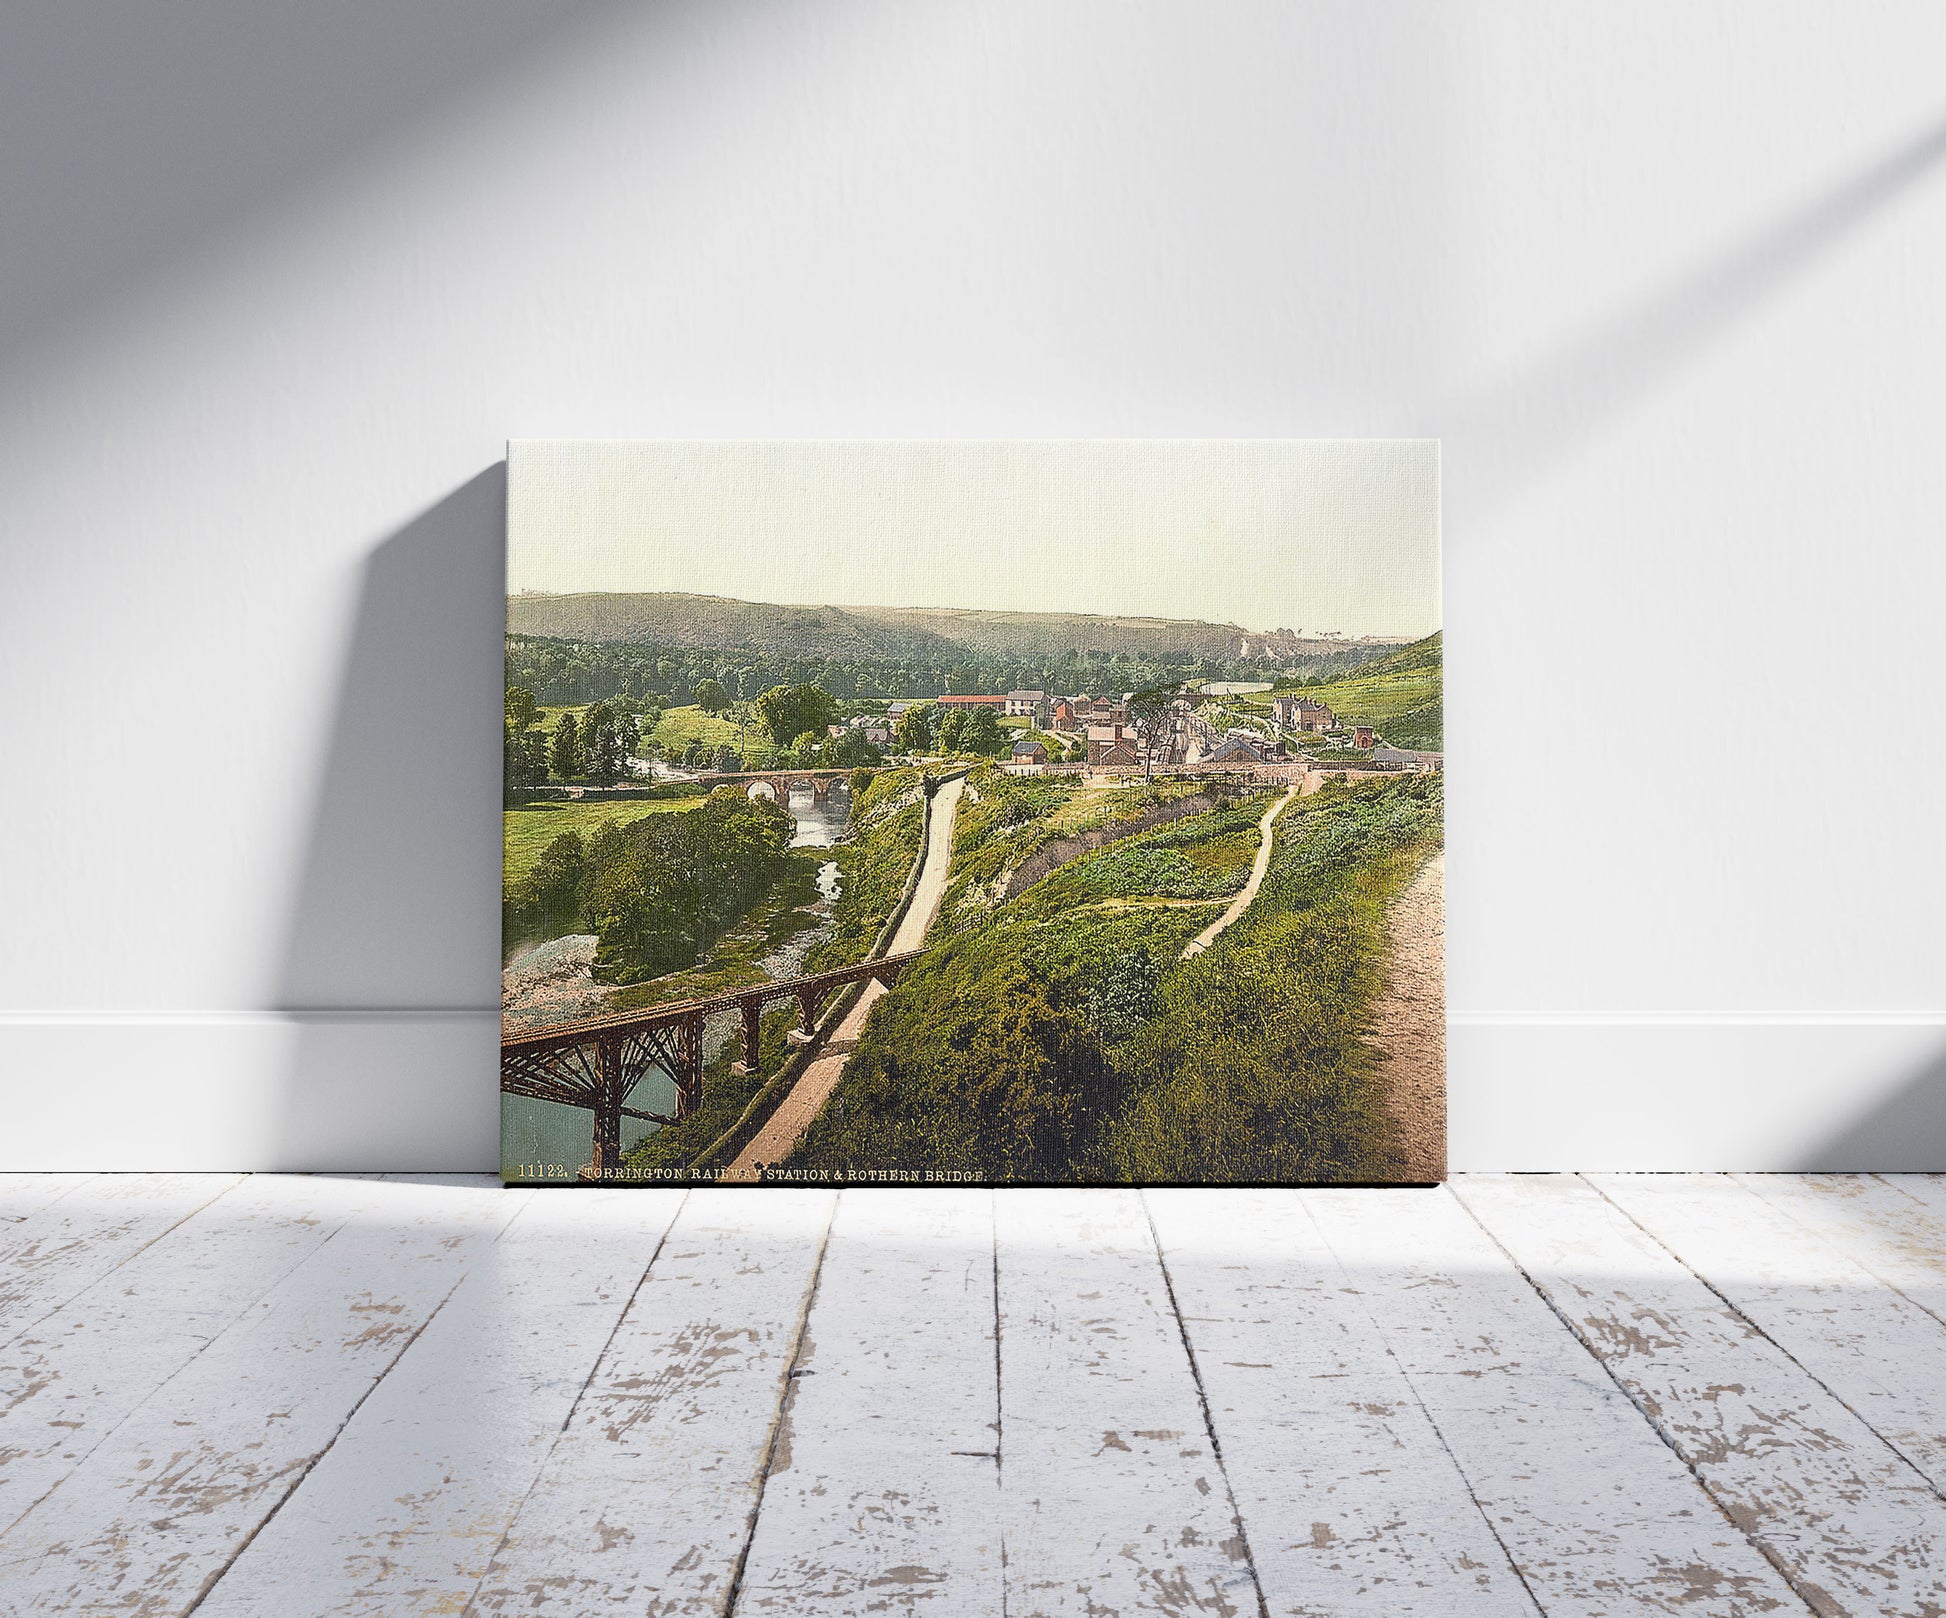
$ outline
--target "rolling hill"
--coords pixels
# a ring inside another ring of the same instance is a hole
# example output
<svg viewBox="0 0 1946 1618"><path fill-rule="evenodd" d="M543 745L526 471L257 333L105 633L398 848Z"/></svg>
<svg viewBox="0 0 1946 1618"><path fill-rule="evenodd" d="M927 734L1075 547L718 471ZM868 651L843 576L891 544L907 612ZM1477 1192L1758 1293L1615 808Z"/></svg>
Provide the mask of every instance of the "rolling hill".
<svg viewBox="0 0 1946 1618"><path fill-rule="evenodd" d="M518 595L507 599L509 633L592 642L644 642L679 648L736 648L775 654L829 658L903 658L961 650L998 658L1032 658L1074 651L1290 662L1356 653L1380 657L1402 643L1299 638L1287 630L1247 630L1237 625L1157 618L950 609L783 605L679 593Z"/></svg>
<svg viewBox="0 0 1946 1618"><path fill-rule="evenodd" d="M1364 665L1346 677L1303 689L1305 695L1324 700L1343 720L1374 725L1386 741L1395 746L1435 749L1443 748L1443 670L1441 633L1436 633ZM1252 706L1268 706L1267 698L1252 699Z"/></svg>

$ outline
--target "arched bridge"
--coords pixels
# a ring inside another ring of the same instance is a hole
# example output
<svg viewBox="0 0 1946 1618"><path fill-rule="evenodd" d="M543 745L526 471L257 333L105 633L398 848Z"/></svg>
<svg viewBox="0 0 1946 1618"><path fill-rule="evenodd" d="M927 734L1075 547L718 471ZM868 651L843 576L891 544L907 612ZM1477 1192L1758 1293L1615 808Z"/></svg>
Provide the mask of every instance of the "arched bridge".
<svg viewBox="0 0 1946 1618"><path fill-rule="evenodd" d="M795 998L800 1018L790 1038L802 1042L814 1036L819 1010L833 993L853 983L876 980L890 987L921 952L912 950L809 976L761 984L712 998L582 1020L532 1032L504 1034L501 1044L501 1091L588 1110L594 1114L594 1144L590 1178L611 1178L621 1167L621 1121L625 1116L665 1125L681 1121L696 1109L702 1092L704 1022L710 1014L735 1009L741 1013L742 1073L756 1070L761 1013L768 1004ZM627 1107L626 1098L640 1080L657 1067L674 1081L678 1102L673 1116Z"/></svg>
<svg viewBox="0 0 1946 1618"><path fill-rule="evenodd" d="M787 804L793 787L801 782L810 784L814 802L825 802L833 785L843 785L848 793L851 770L801 769L737 772L712 772L700 774L697 779L713 787L720 785L741 785L747 793L759 784L768 785L778 804Z"/></svg>

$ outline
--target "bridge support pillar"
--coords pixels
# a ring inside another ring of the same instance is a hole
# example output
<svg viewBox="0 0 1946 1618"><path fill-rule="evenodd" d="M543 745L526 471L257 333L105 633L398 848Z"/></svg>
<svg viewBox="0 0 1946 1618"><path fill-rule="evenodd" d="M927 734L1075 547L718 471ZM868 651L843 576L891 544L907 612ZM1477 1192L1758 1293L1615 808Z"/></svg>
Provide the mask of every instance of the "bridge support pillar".
<svg viewBox="0 0 1946 1618"><path fill-rule="evenodd" d="M675 1116L678 1122L693 1113L700 1104L703 1086L703 1059L704 1016L700 1013L694 1013L683 1019L680 1070L672 1075L678 1092Z"/></svg>
<svg viewBox="0 0 1946 1618"><path fill-rule="evenodd" d="M809 1043L815 1036L816 1015L821 996L814 991L800 989L796 995L799 1007L799 1024L788 1036L792 1042L800 1044Z"/></svg>
<svg viewBox="0 0 1946 1618"><path fill-rule="evenodd" d="M762 1004L759 999L752 998L743 1002L740 1008L742 1020L742 1059L733 1065L733 1070L740 1075L749 1075L758 1071Z"/></svg>
<svg viewBox="0 0 1946 1618"><path fill-rule="evenodd" d="M617 1172L621 1165L621 1121L623 1100L630 1085L623 1073L622 1049L619 1040L601 1039L596 1049L599 1078L599 1086L593 1113L593 1144L589 1171L591 1179L602 1180Z"/></svg>

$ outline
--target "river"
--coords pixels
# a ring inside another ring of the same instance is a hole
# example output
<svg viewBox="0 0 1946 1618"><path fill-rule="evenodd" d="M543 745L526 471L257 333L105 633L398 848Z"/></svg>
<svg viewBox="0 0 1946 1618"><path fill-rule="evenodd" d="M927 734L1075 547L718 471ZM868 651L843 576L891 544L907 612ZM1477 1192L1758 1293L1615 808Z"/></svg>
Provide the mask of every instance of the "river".
<svg viewBox="0 0 1946 1618"><path fill-rule="evenodd" d="M585 1165L592 1158L593 1118L588 1110L502 1093L502 1163ZM525 951L506 964L509 976L525 973L538 992L523 998L521 1022L531 1021L542 1003L559 1007L559 1015L541 1021L600 1014L603 991L588 975L595 942L593 935L569 935ZM796 794L790 807L797 824L792 847L830 848L844 831L849 815L849 797L835 792L823 803L814 803L808 788ZM806 929L759 963L772 981L799 975L806 953L824 933L824 927ZM647 1111L672 1112L677 1101L673 1084L657 1069L636 1084L625 1104ZM713 1016L705 1026L706 1061L741 1027L738 1014L732 1011ZM625 1151L660 1126L624 1116L621 1133ZM838 866L829 860L819 869L819 886L826 906L837 894Z"/></svg>

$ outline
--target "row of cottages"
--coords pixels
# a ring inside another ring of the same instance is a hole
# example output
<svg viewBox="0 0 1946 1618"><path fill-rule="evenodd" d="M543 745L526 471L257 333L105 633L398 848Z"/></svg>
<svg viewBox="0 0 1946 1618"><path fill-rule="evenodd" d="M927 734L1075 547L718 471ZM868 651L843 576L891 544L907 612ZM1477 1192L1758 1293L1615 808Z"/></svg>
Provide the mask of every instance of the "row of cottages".
<svg viewBox="0 0 1946 1618"><path fill-rule="evenodd" d="M1248 730L1230 729L1203 758L1203 763L1237 765L1289 762L1290 754L1282 741L1273 742Z"/></svg>
<svg viewBox="0 0 1946 1618"><path fill-rule="evenodd" d="M1000 695L943 695L934 699L939 706L964 710L980 707L988 707L1000 712L1007 711L1008 698Z"/></svg>
<svg viewBox="0 0 1946 1618"><path fill-rule="evenodd" d="M836 739L853 730L860 732L868 743L882 747L889 745L893 739L893 731L888 719L875 716L858 716L840 724L834 724L828 727L830 737Z"/></svg>
<svg viewBox="0 0 1946 1618"><path fill-rule="evenodd" d="M1125 701L1105 696L1091 698L1083 694L1057 706L1055 728L1088 729L1098 726L1126 725L1128 721L1128 709ZM1062 708L1066 710L1070 723L1063 727L1059 722Z"/></svg>
<svg viewBox="0 0 1946 1618"><path fill-rule="evenodd" d="M1388 746L1376 746L1374 750L1374 763L1383 768L1419 773L1433 773L1443 771L1443 753L1434 751L1396 748Z"/></svg>
<svg viewBox="0 0 1946 1618"><path fill-rule="evenodd" d="M1325 702L1298 695L1281 695L1272 698L1272 710L1276 723L1282 727L1308 733L1321 734L1338 728L1336 716Z"/></svg>

